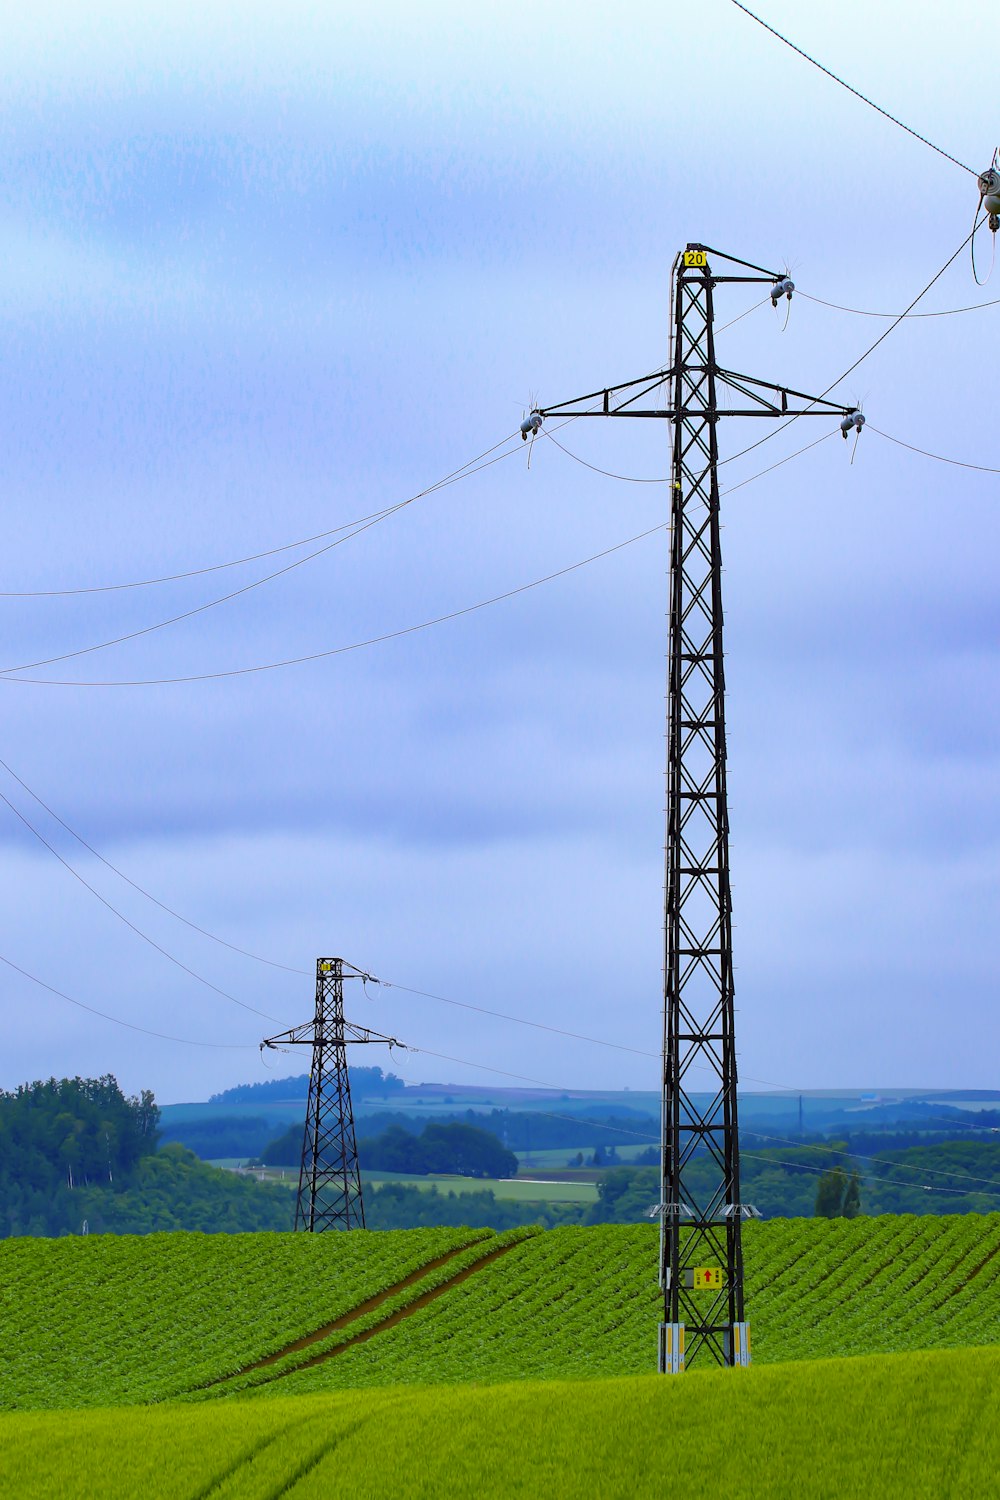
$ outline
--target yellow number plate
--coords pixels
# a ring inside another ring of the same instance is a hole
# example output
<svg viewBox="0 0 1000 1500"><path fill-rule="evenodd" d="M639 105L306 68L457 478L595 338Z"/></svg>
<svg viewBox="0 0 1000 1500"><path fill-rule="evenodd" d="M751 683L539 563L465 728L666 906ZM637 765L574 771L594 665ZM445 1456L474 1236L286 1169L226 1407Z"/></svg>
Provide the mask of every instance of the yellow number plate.
<svg viewBox="0 0 1000 1500"><path fill-rule="evenodd" d="M684 253L684 263L685 267L703 268L707 266L707 253L702 250L686 250Z"/></svg>

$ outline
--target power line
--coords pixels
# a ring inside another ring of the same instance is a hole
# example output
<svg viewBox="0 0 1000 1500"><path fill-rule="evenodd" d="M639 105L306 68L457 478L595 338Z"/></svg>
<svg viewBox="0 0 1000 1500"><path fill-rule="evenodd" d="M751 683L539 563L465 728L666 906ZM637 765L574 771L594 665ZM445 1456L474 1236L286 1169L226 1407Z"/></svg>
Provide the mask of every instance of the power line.
<svg viewBox="0 0 1000 1500"><path fill-rule="evenodd" d="M385 988L391 988L512 1023L521 1025L571 1039L620 1051L647 1058L658 1058L660 1054L643 1050L607 1040L578 1033L522 1017L500 1012L465 1001L461 1001L390 981L379 979L378 983Z"/></svg>
<svg viewBox="0 0 1000 1500"><path fill-rule="evenodd" d="M21 675L6 675L0 671L0 681L28 685L68 688L105 688L165 686L240 677L310 663L386 643L488 608L559 579L666 529L665 522L568 566L490 598L434 618L371 638L293 658L220 671L150 679L61 680L28 678ZM813 448L832 433L822 437L724 491L727 495L761 477ZM599 471L615 478L624 478L605 471ZM20 673L25 669L8 669Z"/></svg>
<svg viewBox="0 0 1000 1500"><path fill-rule="evenodd" d="M827 308L854 315L876 319L887 320L897 319L901 317L911 319L925 319L945 317L977 311L1000 304L1000 298L967 306L928 312L896 314L865 310L829 302L796 288L797 295Z"/></svg>
<svg viewBox="0 0 1000 1500"><path fill-rule="evenodd" d="M417 633L493 606L557 580L618 552L666 529L666 523L660 523L634 536L535 580L473 604L434 618L371 638L297 657L235 669L152 679L73 680L38 679L0 674L3 683L60 687L110 688L172 685L241 677L313 662L349 653Z"/></svg>
<svg viewBox="0 0 1000 1500"><path fill-rule="evenodd" d="M770 301L770 297L768 296L756 302L732 319L715 330L716 337L733 326Z"/></svg>
<svg viewBox="0 0 1000 1500"><path fill-rule="evenodd" d="M924 1183L908 1182L898 1179L885 1177L874 1173L867 1173L866 1180L894 1185L909 1189L920 1188L924 1191L964 1197L969 1197L968 1191ZM819 1166L814 1167L802 1162L792 1162L771 1156L764 1156L758 1153L742 1152L742 1156L750 1159L816 1174L821 1174L830 1169ZM980 1195L1000 1197L1000 1193L989 1193L985 1192Z"/></svg>
<svg viewBox="0 0 1000 1500"><path fill-rule="evenodd" d="M950 267L970 242L986 219L977 217L977 222L958 248L911 302L903 312L896 316L888 328L840 375L809 405L823 399L865 361L912 311L912 310ZM719 461L719 467L739 459L787 429L801 414L797 413L758 440L728 458ZM731 0L736 5L739 0Z"/></svg>
<svg viewBox="0 0 1000 1500"><path fill-rule="evenodd" d="M495 1011L489 1008L400 984L389 980L379 979L378 983L385 988L392 988L535 1030L543 1031L586 1043L651 1059L659 1060L661 1053L631 1047L605 1039L570 1031L524 1017ZM801 1092L796 1087L777 1084L773 1081L741 1073L741 1077L747 1082L758 1083L790 1093ZM713 1071L704 1064L691 1063L701 1071Z"/></svg>
<svg viewBox="0 0 1000 1500"><path fill-rule="evenodd" d="M873 426L866 424L877 435L898 446L941 463L986 473L1000 473L1000 468L977 464L948 457L928 451L897 438Z"/></svg>
<svg viewBox="0 0 1000 1500"><path fill-rule="evenodd" d="M650 478L643 478L625 475L604 469L592 464L569 450L550 433L543 431L541 435L550 441L567 456L586 468L602 476L625 482L640 484L656 484L661 485L667 482L666 476L658 476Z"/></svg>
<svg viewBox="0 0 1000 1500"><path fill-rule="evenodd" d="M415 1055L423 1054L490 1073L566 1093L570 1091L552 1083L455 1056L404 1044L407 1051ZM881 1182L908 1188L919 1187L926 1191L968 1197L968 1190L905 1181L886 1177L873 1173L867 1173L867 1180ZM770 1156L741 1152L750 1159L820 1174L829 1169L800 1162L792 1162ZM644 1132L632 1131L622 1127L604 1126L599 1122L577 1120L576 1123L589 1124L652 1142L660 1139ZM574 1118L549 1112L554 1119L567 1119ZM760 1133L741 1130L741 1134L756 1136ZM981 1195L1000 1197L1000 1192ZM847 1155L851 1153L833 1152L831 1147L831 1154ZM811 1149L822 1150L826 1149L817 1145ZM783 1139L776 1137L761 1137L765 1139ZM897 1166L905 1165L897 1163L886 1163ZM799 1143L787 1142L798 1147ZM863 1159L880 1160L876 1158L858 1158Z"/></svg>
<svg viewBox="0 0 1000 1500"><path fill-rule="evenodd" d="M400 510L413 501L406 501L380 514L374 519L316 550L268 574L226 594L147 626L80 648L44 659L0 668L0 674L13 673L40 668L101 651L146 636L195 617L253 591L287 574L351 540Z"/></svg>
<svg viewBox="0 0 1000 1500"><path fill-rule="evenodd" d="M802 455L834 436L837 429L834 429L764 469L721 492L721 496L727 496Z"/></svg>
<svg viewBox="0 0 1000 1500"><path fill-rule="evenodd" d="M91 1006L54 987L1 954L0 962L41 988L76 1007L118 1026L161 1040L185 1045L209 1048L215 1050L257 1050L253 1044L233 1044L209 1042L160 1033L127 1021Z"/></svg>
<svg viewBox="0 0 1000 1500"><path fill-rule="evenodd" d="M118 868L77 832L34 791L13 769L10 765L0 758L0 767L8 773L36 803L85 849L127 884L148 900L172 917L203 936L232 951L263 964L290 973L306 975L307 971L263 957L230 942L191 921L157 898Z"/></svg>
<svg viewBox="0 0 1000 1500"><path fill-rule="evenodd" d="M66 589L54 589L27 591L0 591L0 598L26 599L31 598L72 597L82 595L124 591L155 586L184 580L240 566L320 541L366 523L379 520L404 504L409 504L464 476L464 471L479 463L500 448L517 437L517 433L512 433L423 491L404 502L397 503L322 532L242 557L173 574L114 584L96 585Z"/></svg>
<svg viewBox="0 0 1000 1500"><path fill-rule="evenodd" d="M802 1149L806 1149L844 1157L850 1160L865 1161L933 1176L959 1177L1000 1190L1000 1183L993 1179L982 1179L960 1169L949 1170L937 1169L850 1151L842 1151L837 1148L819 1143L798 1142L790 1138L766 1134L750 1130L743 1130L740 1132L759 1140L772 1141Z"/></svg>
<svg viewBox="0 0 1000 1500"><path fill-rule="evenodd" d="M181 961L144 932L108 900L73 867L1 790L0 799L43 846L58 860L60 864L102 904L134 933L182 971L223 998L246 1010L269 1020L276 1021L276 1018L250 1005L225 991Z"/></svg>
<svg viewBox="0 0 1000 1500"><path fill-rule="evenodd" d="M943 157L972 175L979 175L969 167L877 104L798 46L739 0L732 0L733 4L788 47L845 89L884 117Z"/></svg>
<svg viewBox="0 0 1000 1500"><path fill-rule="evenodd" d="M88 655L137 639L199 615L248 593L293 571L353 539L424 497L463 478L467 478L518 451L512 447L508 452L466 469L426 490L379 513L375 517L343 536L265 576L217 598L153 624L85 647L51 657L0 669L0 675L31 670Z"/></svg>

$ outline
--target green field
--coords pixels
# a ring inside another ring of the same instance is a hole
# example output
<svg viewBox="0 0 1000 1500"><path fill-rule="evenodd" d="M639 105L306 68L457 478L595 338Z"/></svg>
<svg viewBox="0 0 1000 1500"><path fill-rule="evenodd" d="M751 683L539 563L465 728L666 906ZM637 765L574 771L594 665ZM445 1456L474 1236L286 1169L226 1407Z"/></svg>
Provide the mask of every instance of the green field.
<svg viewBox="0 0 1000 1500"><path fill-rule="evenodd" d="M111 1236L0 1241L0 1406L7 1409L115 1405L177 1399L218 1401L253 1391L269 1398L350 1388L638 1375L650 1372L655 1358L657 1229L642 1225L507 1231L414 1230L389 1233ZM792 1360L1000 1344L1000 1215L756 1222L745 1233L748 1303L757 1366Z"/></svg>
<svg viewBox="0 0 1000 1500"><path fill-rule="evenodd" d="M589 1496L732 1495L738 1500L838 1500L857 1495L925 1500L996 1493L994 1418L1000 1416L1000 1351L963 1350L795 1364L672 1379L646 1378L337 1394L326 1397L89 1412L15 1413L0 1417L0 1488L20 1500L100 1495L103 1500L237 1500L309 1499L333 1494L366 1500L384 1497L499 1496Z"/></svg>
<svg viewBox="0 0 1000 1500"><path fill-rule="evenodd" d="M436 1186L439 1192L480 1192L491 1191L497 1199L525 1202L595 1203L598 1199L596 1182L583 1181L546 1181L544 1170L538 1173L540 1180L534 1180L530 1171L527 1176L509 1179L487 1179L448 1175L419 1175L376 1171L366 1174L365 1181L375 1187L390 1182L400 1183L423 1190Z"/></svg>

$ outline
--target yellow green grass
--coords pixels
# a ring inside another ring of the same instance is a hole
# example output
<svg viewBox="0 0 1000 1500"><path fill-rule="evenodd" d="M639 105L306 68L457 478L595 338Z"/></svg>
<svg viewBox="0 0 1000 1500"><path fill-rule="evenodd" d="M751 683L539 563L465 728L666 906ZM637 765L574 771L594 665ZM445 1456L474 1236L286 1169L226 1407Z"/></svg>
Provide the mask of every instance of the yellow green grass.
<svg viewBox="0 0 1000 1500"><path fill-rule="evenodd" d="M101 1495L102 1500L199 1500L270 1500L279 1495L308 1500L333 1494L353 1497L546 1496L628 1497L725 1494L739 1500L779 1500L784 1497L836 1500L855 1495L930 1500L996 1493L995 1432L1000 1411L1000 1350L969 1349L787 1364L743 1371L712 1370L671 1378L651 1376L587 1382L549 1382L345 1393L285 1400L48 1413L8 1413L0 1417L0 1492L26 1500Z"/></svg>

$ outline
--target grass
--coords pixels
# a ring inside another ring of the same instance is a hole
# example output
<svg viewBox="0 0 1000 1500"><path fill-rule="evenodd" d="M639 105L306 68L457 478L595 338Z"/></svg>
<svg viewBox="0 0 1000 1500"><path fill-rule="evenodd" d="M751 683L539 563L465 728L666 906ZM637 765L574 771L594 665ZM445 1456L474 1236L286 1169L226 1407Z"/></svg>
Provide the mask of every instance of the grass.
<svg viewBox="0 0 1000 1500"><path fill-rule="evenodd" d="M800 1363L741 1371L711 1370L674 1379L655 1377L337 1394L289 1400L84 1412L16 1413L0 1416L0 1490L24 1500L101 1495L103 1500L198 1500L270 1500L279 1494L297 1500L336 1494L371 1500L390 1494L403 1500L474 1495L644 1497L668 1493L725 1494L739 1500L836 1500L861 1493L877 1500L938 1500L995 1493L994 1431L1000 1412L1000 1351L967 1350Z"/></svg>
<svg viewBox="0 0 1000 1500"><path fill-rule="evenodd" d="M436 1185L439 1192L479 1192L492 1191L497 1199L527 1202L557 1202L590 1203L598 1201L596 1183L590 1182L535 1181L518 1178L510 1179L493 1179L475 1178L452 1175L416 1175L386 1172L366 1173L366 1181L374 1186L389 1182L402 1183L425 1191ZM538 1176L545 1177L544 1171L539 1171Z"/></svg>

